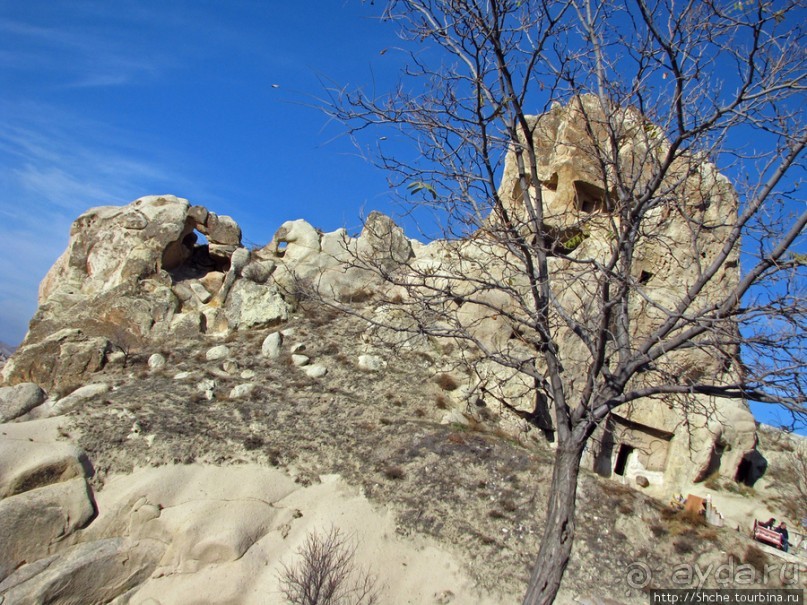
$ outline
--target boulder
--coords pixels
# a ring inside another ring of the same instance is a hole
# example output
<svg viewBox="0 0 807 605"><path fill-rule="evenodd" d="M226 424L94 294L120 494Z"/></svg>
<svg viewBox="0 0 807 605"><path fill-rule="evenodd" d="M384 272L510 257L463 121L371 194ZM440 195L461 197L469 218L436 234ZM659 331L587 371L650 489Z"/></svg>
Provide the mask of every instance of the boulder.
<svg viewBox="0 0 807 605"><path fill-rule="evenodd" d="M314 364L310 365L306 365L301 368L306 375L310 378L319 378L325 376L327 373L327 368L320 364Z"/></svg>
<svg viewBox="0 0 807 605"><path fill-rule="evenodd" d="M53 402L50 415L58 415L65 414L73 410L81 408L90 402L106 394L110 389L109 384L99 383L82 386L64 397Z"/></svg>
<svg viewBox="0 0 807 605"><path fill-rule="evenodd" d="M367 262L386 271L390 271L406 263L414 256L411 243L405 236L402 229L390 218L374 210L367 218L357 244L359 257L367 260Z"/></svg>
<svg viewBox="0 0 807 605"><path fill-rule="evenodd" d="M280 357L281 346L283 341L283 335L279 332L273 332L265 338L262 344L262 356L272 359Z"/></svg>
<svg viewBox="0 0 807 605"><path fill-rule="evenodd" d="M244 278L259 284L263 284L267 282L276 267L276 263L272 261L259 261L248 264L242 271L242 275Z"/></svg>
<svg viewBox="0 0 807 605"><path fill-rule="evenodd" d="M57 603L89 605L107 603L143 582L150 576L165 552L165 544L151 539L132 540L116 537L78 544L58 554L22 566L0 583L0 599L19 605L33 605L41 603Z"/></svg>
<svg viewBox="0 0 807 605"><path fill-rule="evenodd" d="M0 582L22 564L35 561L50 554L54 545L84 526L94 515L94 506L85 478L78 477L70 480L37 488L0 500L0 543L4 544L0 552Z"/></svg>
<svg viewBox="0 0 807 605"><path fill-rule="evenodd" d="M263 285L245 280L238 280L233 287L226 300L225 313L231 329L243 330L270 327L287 320L291 309L274 285L269 284Z"/></svg>
<svg viewBox="0 0 807 605"><path fill-rule="evenodd" d="M159 369L165 367L166 363L166 358L162 354L158 353L153 353L149 358L147 363L150 369Z"/></svg>
<svg viewBox="0 0 807 605"><path fill-rule="evenodd" d="M41 487L74 479L87 477L92 474L92 468L84 452L74 446L63 443L47 443L18 439L0 438L0 498L5 498Z"/></svg>
<svg viewBox="0 0 807 605"><path fill-rule="evenodd" d="M45 401L46 395L44 391L37 385L33 383L22 383L12 387L0 387L0 424L17 418L25 414Z"/></svg>
<svg viewBox="0 0 807 605"><path fill-rule="evenodd" d="M249 399L258 390L258 385L254 383L246 383L235 386L230 392L229 395L229 399Z"/></svg>
<svg viewBox="0 0 807 605"><path fill-rule="evenodd" d="M307 365L309 363L310 359L308 356L300 354L292 354L291 358L293 365L299 367Z"/></svg>
<svg viewBox="0 0 807 605"><path fill-rule="evenodd" d="M208 349L205 355L206 360L211 361L217 361L225 359L230 356L230 349L225 345L218 345Z"/></svg>
<svg viewBox="0 0 807 605"><path fill-rule="evenodd" d="M3 367L3 377L6 384L18 384L24 382L33 382L49 389L59 382L79 382L104 367L108 353L112 353L112 343L105 337L91 337L77 329L62 329L37 342L33 343L27 341Z"/></svg>
<svg viewBox="0 0 807 605"><path fill-rule="evenodd" d="M229 216L219 216L210 211L204 224L198 226L199 230L207 236L211 243L225 245L241 246L241 230L237 223Z"/></svg>
<svg viewBox="0 0 807 605"><path fill-rule="evenodd" d="M386 366L386 362L380 357L376 355L363 354L358 357L358 367L363 370L376 372L381 370Z"/></svg>
<svg viewBox="0 0 807 605"><path fill-rule="evenodd" d="M40 287L39 307L16 359L3 368L4 378L8 384L31 381L50 389L54 384L67 381L77 382L103 366L105 348L110 345L125 351L136 349L150 341L160 341L172 333L174 314L196 310L209 302L222 285L224 272L230 268L232 254L236 253L235 267L244 267L250 254L240 246L241 230L232 218L215 214L200 206L191 207L188 201L171 195L144 197L122 207L105 206L88 210L73 223L67 248L48 273ZM195 230L207 235L209 244L198 245ZM59 361L45 364L44 359Z"/></svg>

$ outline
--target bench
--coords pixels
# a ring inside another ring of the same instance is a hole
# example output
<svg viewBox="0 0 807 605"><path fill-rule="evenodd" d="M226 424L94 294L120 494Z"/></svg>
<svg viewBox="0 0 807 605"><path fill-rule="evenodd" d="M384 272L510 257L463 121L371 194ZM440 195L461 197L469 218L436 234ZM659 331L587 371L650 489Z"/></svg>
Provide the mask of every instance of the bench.
<svg viewBox="0 0 807 605"><path fill-rule="evenodd" d="M776 531L762 526L759 521L755 520L754 525L753 534L754 540L765 543L775 547L781 550L783 547L783 535Z"/></svg>

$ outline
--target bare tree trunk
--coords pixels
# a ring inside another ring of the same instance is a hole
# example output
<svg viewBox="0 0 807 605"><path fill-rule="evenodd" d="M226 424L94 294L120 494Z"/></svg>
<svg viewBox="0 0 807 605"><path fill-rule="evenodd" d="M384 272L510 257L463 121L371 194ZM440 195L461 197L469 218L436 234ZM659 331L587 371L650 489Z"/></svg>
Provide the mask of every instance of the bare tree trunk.
<svg viewBox="0 0 807 605"><path fill-rule="evenodd" d="M550 489L549 506L545 529L537 559L533 568L527 593L523 601L523 605L550 605L554 601L571 554L575 530L576 487L580 468L583 444L573 443L559 444L556 452L553 476Z"/></svg>

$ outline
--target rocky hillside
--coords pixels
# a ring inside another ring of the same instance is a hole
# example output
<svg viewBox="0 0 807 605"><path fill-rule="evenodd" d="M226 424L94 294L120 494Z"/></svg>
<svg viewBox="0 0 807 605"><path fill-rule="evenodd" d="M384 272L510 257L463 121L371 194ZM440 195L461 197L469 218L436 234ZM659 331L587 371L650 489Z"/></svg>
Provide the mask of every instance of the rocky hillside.
<svg viewBox="0 0 807 605"><path fill-rule="evenodd" d="M509 274L509 252L496 247L494 220L466 238L422 243L409 239L389 217L372 212L360 234L321 233L303 220L286 221L264 248L245 249L235 220L167 194L141 198L126 206L91 208L73 223L68 247L41 283L38 308L24 342L2 368L0 415L0 602L138 605L283 603L283 583L307 540L338 530L355 552L357 574L374 576L380 603L518 603L541 535L554 454L552 417L523 373L491 362L492 355L538 365L515 307L522 278ZM752 544L745 531L760 510L797 522L795 509L781 499L787 485L784 456L765 456L747 404L701 396L697 410L687 413L673 401L641 400L623 415L613 414L592 442L579 486L578 534L561 593L562 603L646 603L649 588L691 585L720 565L743 566L747 586L788 586L794 575L764 576L765 565L799 564ZM556 108L535 135L546 152L539 174L547 205L547 231L565 251L550 258L563 297L584 322L587 276L576 271L608 248L607 209L580 148L573 109ZM657 313L697 266L718 249L737 209L731 189L708 163L674 181L687 207L707 229L690 251L688 228L672 211L653 216L659 237L641 248L643 295L632 312L637 330L653 328ZM738 370L733 353L709 349L675 357L664 371L675 376L707 372L729 378ZM718 528L666 505L678 491L713 497L736 512ZM428 335L416 308L419 294L439 292L446 305L426 319L444 333ZM506 166L502 192L517 211L520 194ZM570 346L563 362L570 377L584 355ZM715 287L728 287L739 278L733 264L719 274ZM473 289L485 279L509 284L504 293ZM705 586L718 586L721 577L707 574ZM774 480L748 486L765 473Z"/></svg>
<svg viewBox="0 0 807 605"><path fill-rule="evenodd" d="M354 510L365 510L363 520L346 520L385 587L384 603L517 603L540 535L553 452L539 441L515 439L498 428L495 411L483 407L472 414L450 412L460 377L453 372L456 350L390 351L366 348L361 321L313 303L301 306L278 331L267 328L220 338L206 337L165 348L130 351L126 359L95 372L92 383L61 392L14 423L0 426L0 459L3 469L0 533L7 548L0 564L0 593L13 603L57 602L106 603L280 603L276 575L308 531L325 522L344 522ZM671 586L674 565L721 563L729 556L756 566L765 558L742 533L706 526L613 481L585 473L580 488L579 536L564 587L565 601L587 594L599 603L604 596L628 603L647 602L642 584L627 576L632 564L640 563L655 573L644 587ZM426 551L438 573L417 568L419 591L413 601L392 561L402 570L416 561ZM379 537L365 526L370 513L393 520ZM187 496L191 488L214 494L224 482L230 492L212 499ZM34 521L25 511L50 510L48 517ZM254 508L257 501L271 503L272 514ZM246 577L251 590L233 597ZM214 582L218 587L208 598L198 596Z"/></svg>

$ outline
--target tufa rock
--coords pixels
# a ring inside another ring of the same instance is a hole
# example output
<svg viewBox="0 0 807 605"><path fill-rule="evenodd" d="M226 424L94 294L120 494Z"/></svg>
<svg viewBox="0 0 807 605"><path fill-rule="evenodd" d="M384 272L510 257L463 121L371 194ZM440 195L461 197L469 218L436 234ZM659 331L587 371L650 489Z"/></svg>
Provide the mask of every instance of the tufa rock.
<svg viewBox="0 0 807 605"><path fill-rule="evenodd" d="M0 423L8 422L22 416L44 402L46 397L45 392L37 385L33 383L22 383L12 387L0 387Z"/></svg>

